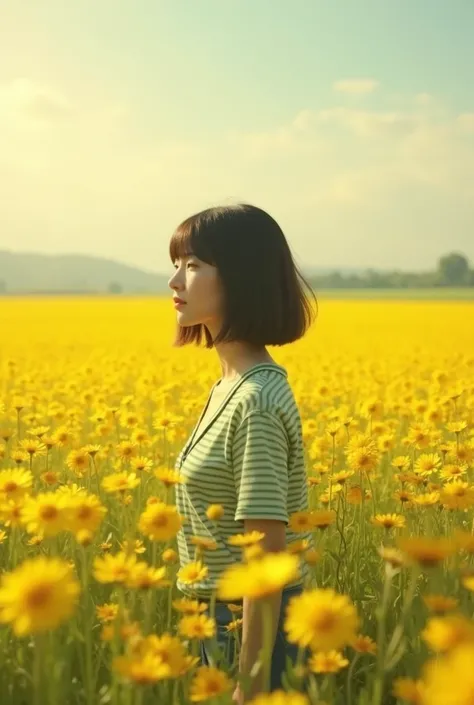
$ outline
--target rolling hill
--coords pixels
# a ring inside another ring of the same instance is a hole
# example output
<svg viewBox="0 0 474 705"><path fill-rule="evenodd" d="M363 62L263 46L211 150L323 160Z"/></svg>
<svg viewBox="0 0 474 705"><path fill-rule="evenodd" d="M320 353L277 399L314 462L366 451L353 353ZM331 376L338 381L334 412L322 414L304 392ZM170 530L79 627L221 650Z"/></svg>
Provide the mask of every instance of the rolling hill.
<svg viewBox="0 0 474 705"><path fill-rule="evenodd" d="M24 253L0 250L0 293L13 294L40 293L48 294L71 293L117 293L136 294L145 293L156 294L169 293L168 282L169 277L163 274L151 272L106 258L79 254L60 254L56 255L33 253ZM335 268L311 268L305 272L310 279L314 276L331 273ZM361 270L338 268L341 273L354 273Z"/></svg>
<svg viewBox="0 0 474 705"><path fill-rule="evenodd" d="M0 289L7 293L102 293L106 292L141 293L163 293L167 291L167 276L147 271L105 258L83 255L51 255L31 253L22 253L0 250Z"/></svg>

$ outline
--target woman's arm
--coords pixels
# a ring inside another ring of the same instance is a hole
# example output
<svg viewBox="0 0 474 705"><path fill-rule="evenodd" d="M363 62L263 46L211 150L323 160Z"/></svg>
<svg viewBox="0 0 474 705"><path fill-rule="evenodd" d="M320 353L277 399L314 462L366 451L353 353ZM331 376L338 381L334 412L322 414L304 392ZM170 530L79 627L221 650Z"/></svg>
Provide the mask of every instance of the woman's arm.
<svg viewBox="0 0 474 705"><path fill-rule="evenodd" d="M259 652L263 646L263 613L261 601L244 598L243 607L242 639L239 663L239 674L248 677L258 659ZM258 531L266 534L261 544L265 552L280 552L286 549L286 526L284 521L256 519L245 519L244 524L244 532ZM280 612L282 592L278 592L266 598L272 609L272 649L275 642ZM263 689L262 670L260 670L253 682L249 696L258 693ZM238 696L234 701L239 702Z"/></svg>

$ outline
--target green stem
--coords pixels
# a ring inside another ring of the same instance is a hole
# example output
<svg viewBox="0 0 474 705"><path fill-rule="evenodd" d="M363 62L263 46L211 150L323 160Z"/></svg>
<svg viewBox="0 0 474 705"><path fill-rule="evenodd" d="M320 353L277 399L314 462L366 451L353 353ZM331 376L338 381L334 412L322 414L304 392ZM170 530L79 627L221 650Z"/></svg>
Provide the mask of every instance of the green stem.
<svg viewBox="0 0 474 705"><path fill-rule="evenodd" d="M382 604L377 611L377 619L378 623L377 632L377 660L376 675L373 692L372 705L381 705L383 696L384 676L384 656L385 652L384 647L386 626L385 621L390 596L392 577L392 569L388 566L386 566L385 578L383 590Z"/></svg>
<svg viewBox="0 0 474 705"><path fill-rule="evenodd" d="M85 656L85 692L87 705L93 705L94 695L93 669L92 658L92 633L90 621L89 602L88 575L87 551L83 548L81 549L82 579L83 589L85 597L84 606L85 615L84 618Z"/></svg>
<svg viewBox="0 0 474 705"><path fill-rule="evenodd" d="M352 679L355 666L358 660L359 660L360 654L356 653L356 654L349 668L347 673L346 686L346 701L347 705L353 705L352 696Z"/></svg>
<svg viewBox="0 0 474 705"><path fill-rule="evenodd" d="M35 641L33 668L33 673L34 705L43 705L44 699L42 696L42 687L43 659L45 652L45 643L41 636L39 636Z"/></svg>
<svg viewBox="0 0 474 705"><path fill-rule="evenodd" d="M270 691L272 653L273 612L271 603L266 600L262 600L263 616L263 692L266 693Z"/></svg>

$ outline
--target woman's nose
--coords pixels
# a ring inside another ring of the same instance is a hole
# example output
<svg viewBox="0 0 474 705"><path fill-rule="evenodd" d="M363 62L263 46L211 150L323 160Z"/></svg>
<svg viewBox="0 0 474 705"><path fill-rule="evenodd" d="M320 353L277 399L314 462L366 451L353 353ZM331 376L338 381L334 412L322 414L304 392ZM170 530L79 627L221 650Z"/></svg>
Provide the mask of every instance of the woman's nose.
<svg viewBox="0 0 474 705"><path fill-rule="evenodd" d="M171 289L175 290L179 289L180 286L178 276L178 272L176 271L170 278L168 281L168 285Z"/></svg>

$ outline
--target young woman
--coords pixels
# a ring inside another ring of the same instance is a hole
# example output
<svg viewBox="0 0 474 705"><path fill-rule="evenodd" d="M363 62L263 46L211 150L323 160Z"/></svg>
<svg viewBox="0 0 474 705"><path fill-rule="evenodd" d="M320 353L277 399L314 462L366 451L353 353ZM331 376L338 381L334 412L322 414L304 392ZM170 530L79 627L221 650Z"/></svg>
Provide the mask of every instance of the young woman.
<svg viewBox="0 0 474 705"><path fill-rule="evenodd" d="M209 601L222 571L241 559L241 549L228 544L231 536L256 530L265 533L262 545L266 552L284 551L287 543L306 537L289 530L288 519L293 512L307 509L308 503L300 415L284 368L274 361L265 347L283 345L301 338L314 318L316 298L295 264L283 232L272 217L257 207L241 204L207 209L185 220L173 234L170 244L170 256L176 270L168 284L173 291L178 325L176 345L205 342L205 347L216 349L223 375L212 387L208 401L190 438L178 457L176 466L186 483L177 487L176 500L179 511L186 521L178 537L179 558L181 567L194 560L195 548L191 537L206 537L215 542L216 550L206 552L207 577L191 586L178 583L178 588L188 596ZM302 576L272 598L274 650L272 660L271 689L280 688L287 655L294 660L297 649L286 641L283 625L284 613L288 599L302 590ZM262 646L262 627L260 610L253 600L244 599L239 674L248 677ZM235 618L225 604L217 603L215 615L218 626L218 641L227 650L232 639L224 627ZM206 511L211 504L220 504L224 509L222 517L213 521L208 518ZM200 650L203 664L210 663L205 642ZM233 701L243 703L243 694L238 686Z"/></svg>

